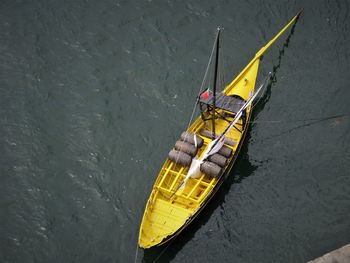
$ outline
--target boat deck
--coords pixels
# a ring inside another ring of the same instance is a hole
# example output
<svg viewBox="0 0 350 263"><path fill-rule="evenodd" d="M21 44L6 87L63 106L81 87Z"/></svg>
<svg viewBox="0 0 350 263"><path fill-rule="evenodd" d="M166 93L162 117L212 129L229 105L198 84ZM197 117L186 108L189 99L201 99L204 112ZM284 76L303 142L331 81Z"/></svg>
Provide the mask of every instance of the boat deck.
<svg viewBox="0 0 350 263"><path fill-rule="evenodd" d="M144 240L148 245L157 244L167 236L169 236L184 225L189 218L196 213L214 188L220 178L210 177L202 173L199 178L190 178L183 190L176 192L179 186L183 181L187 174L189 167L185 167L175 163L167 159L162 168L154 185L153 190L147 204L145 211L144 227L141 229L147 229L147 233L143 232L142 235ZM198 154L200 157L212 139L199 135L199 131L204 128L210 129L211 125L209 120L206 126L200 118L192 126L194 133L203 138L204 142L203 146L199 150ZM226 120L221 119L216 121L216 127L218 135L224 131L228 124ZM230 138L238 142L243 134L239 130L233 129L226 135ZM237 144L234 146L228 146L235 152ZM239 128L243 124L240 120L237 125ZM228 161L231 161L232 155Z"/></svg>

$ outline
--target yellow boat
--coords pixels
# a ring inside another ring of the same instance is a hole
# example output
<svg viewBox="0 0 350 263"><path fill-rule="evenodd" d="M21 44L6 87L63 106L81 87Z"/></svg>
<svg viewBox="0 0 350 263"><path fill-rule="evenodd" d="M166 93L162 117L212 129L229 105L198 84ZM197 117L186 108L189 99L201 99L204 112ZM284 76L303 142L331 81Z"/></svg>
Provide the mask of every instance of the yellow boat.
<svg viewBox="0 0 350 263"><path fill-rule="evenodd" d="M200 106L201 116L197 118L181 136L180 140L176 142L175 147L170 152L168 157L160 171L147 202L140 227L138 243L141 248L148 248L161 245L178 235L195 217L208 202L229 174L244 140L252 112L252 102L263 85L256 89L256 80L260 61L266 50L300 17L300 11L278 34L256 53L254 57L243 70L220 94L216 94L216 82L220 28L218 31L213 49L216 47L216 54L214 80L214 89L211 94L206 91L202 92L197 102Z"/></svg>

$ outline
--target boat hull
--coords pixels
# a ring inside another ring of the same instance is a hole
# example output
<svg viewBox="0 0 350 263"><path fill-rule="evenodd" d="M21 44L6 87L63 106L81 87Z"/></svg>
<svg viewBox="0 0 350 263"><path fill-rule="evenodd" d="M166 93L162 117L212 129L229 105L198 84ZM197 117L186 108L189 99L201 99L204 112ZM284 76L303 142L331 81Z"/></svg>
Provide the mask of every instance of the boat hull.
<svg viewBox="0 0 350 263"><path fill-rule="evenodd" d="M195 165L197 175L199 162L212 160L208 158L214 157L213 149L218 145L212 138L212 134L223 134L222 138L226 138L235 143L229 145L225 140L226 147L232 150L227 157L228 165L215 168L217 172L213 173L215 165L210 164L213 169L205 171L203 162L199 177L190 177L194 174L184 162L180 162L169 155L159 173L145 208L139 232L139 247L148 248L161 245L176 237L193 221L209 202L221 186L224 181L230 174L233 166L236 161L246 137L252 113L252 101L261 88L255 90L255 86L260 62L263 55L269 48L298 18L300 14L299 12L279 33L257 52L255 56L230 84L226 86L222 93L221 99L233 102L232 107L225 107L226 103L218 103L218 113L215 103L215 95L213 103L208 102L204 104L207 109L202 116L193 122L186 132L199 136L204 141L203 145L197 147L196 162L186 162ZM237 98L245 103L238 112L234 110L234 101L229 98ZM208 132L208 127L212 127L208 136L202 133L203 129ZM182 152L175 146L173 150L177 153Z"/></svg>

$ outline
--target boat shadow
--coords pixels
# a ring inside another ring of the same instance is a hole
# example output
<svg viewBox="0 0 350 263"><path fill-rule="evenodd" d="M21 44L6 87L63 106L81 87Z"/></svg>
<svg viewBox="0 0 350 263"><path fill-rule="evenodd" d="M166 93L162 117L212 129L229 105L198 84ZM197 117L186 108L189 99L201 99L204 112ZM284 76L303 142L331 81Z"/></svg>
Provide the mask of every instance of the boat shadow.
<svg viewBox="0 0 350 263"><path fill-rule="evenodd" d="M266 102L270 99L271 95L271 89L277 82L277 74L281 66L282 59L284 55L285 51L289 46L291 38L294 34L296 25L297 25L298 21L297 19L296 21L293 25L282 47L279 51L278 59L277 60L277 64L273 65L272 73L271 76L271 80L267 86L265 91L259 100L259 102L254 108L254 110L252 116L252 120L254 120L254 117L258 115L264 108L266 104Z"/></svg>
<svg viewBox="0 0 350 263"><path fill-rule="evenodd" d="M146 263L155 262L170 262L187 243L192 240L195 234L202 226L206 224L213 213L218 207L224 203L225 197L231 188L233 184L240 183L246 178L252 175L258 166L251 163L248 154L248 143L243 143L240 153L231 171L235 171L231 173L212 199L198 216L194 220L191 224L184 229L177 237L161 246L148 249L144 251L142 262ZM297 21L292 27L290 32L279 52L277 64L273 66L271 80L259 102L255 107L252 116L252 120L263 110L267 102L271 96L271 88L277 81L277 73L281 65L281 63L285 50L289 46L290 40L294 32ZM251 135L251 130L254 126L252 122L249 126L245 140L245 142L249 142Z"/></svg>

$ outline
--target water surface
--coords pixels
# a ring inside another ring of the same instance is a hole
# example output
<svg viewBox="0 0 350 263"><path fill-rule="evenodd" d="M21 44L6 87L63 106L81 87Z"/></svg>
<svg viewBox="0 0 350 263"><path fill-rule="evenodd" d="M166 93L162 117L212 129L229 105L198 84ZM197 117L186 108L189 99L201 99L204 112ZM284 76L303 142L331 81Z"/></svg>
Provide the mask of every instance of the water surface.
<svg viewBox="0 0 350 263"><path fill-rule="evenodd" d="M304 12L293 33L287 32L263 58L258 79L263 79L270 70L274 72L274 81L256 108L246 141L231 176L196 221L178 238L167 247L138 252L137 262L304 262L350 242L350 176L349 69L350 61L349 34L349 5L347 1L108 1L2 1L0 5L0 147L2 155L0 163L0 262L134 262L139 224L151 188L167 153L187 125L198 88L202 80L217 26L224 27L222 42L222 72L226 83L233 79L261 47L292 17L303 7Z"/></svg>

